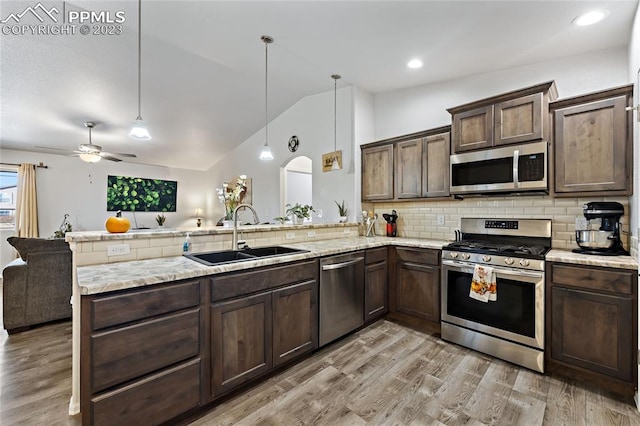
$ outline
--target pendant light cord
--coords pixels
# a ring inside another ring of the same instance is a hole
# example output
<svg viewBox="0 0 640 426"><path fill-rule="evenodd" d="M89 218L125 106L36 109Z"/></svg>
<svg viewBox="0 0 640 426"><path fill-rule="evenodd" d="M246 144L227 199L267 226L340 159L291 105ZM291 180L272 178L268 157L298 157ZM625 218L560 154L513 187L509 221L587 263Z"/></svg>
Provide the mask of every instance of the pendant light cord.
<svg viewBox="0 0 640 426"><path fill-rule="evenodd" d="M338 79L334 78L334 152L337 151L337 80Z"/></svg>
<svg viewBox="0 0 640 426"><path fill-rule="evenodd" d="M138 119L141 119L141 1L143 0L139 0L138 3L138 62Z"/></svg>
<svg viewBox="0 0 640 426"><path fill-rule="evenodd" d="M268 47L269 41L265 39L264 41L265 43L265 144L268 145Z"/></svg>
<svg viewBox="0 0 640 426"><path fill-rule="evenodd" d="M332 77L330 78L334 79L334 152L337 151L337 80L341 78L341 76L337 74L334 74L330 76Z"/></svg>

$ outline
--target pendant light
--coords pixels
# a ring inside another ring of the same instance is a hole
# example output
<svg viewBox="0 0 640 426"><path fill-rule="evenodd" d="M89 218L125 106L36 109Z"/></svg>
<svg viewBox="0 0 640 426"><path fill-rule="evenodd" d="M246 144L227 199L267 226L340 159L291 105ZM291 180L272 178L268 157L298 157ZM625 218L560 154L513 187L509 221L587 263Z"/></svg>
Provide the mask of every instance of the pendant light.
<svg viewBox="0 0 640 426"><path fill-rule="evenodd" d="M141 140L150 140L151 138L145 123L141 116L141 0L138 0L138 114L133 123L129 136L134 139Z"/></svg>
<svg viewBox="0 0 640 426"><path fill-rule="evenodd" d="M271 160L274 158L270 148L268 144L268 100L268 45L273 43L273 38L264 34L261 39L265 44L265 143L260 154L260 160Z"/></svg>
<svg viewBox="0 0 640 426"><path fill-rule="evenodd" d="M341 78L341 76L337 74L333 74L331 77L334 81L334 152L335 156L333 157L331 169L333 171L337 171L342 169L338 161L337 150L337 80Z"/></svg>

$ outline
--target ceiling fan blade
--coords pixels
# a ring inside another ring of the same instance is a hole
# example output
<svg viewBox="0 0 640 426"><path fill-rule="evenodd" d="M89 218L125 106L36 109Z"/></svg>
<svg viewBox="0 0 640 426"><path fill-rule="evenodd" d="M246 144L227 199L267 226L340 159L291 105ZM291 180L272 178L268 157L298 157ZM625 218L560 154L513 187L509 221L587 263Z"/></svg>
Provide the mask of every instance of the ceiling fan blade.
<svg viewBox="0 0 640 426"><path fill-rule="evenodd" d="M136 158L138 157L134 154L122 153L114 153L102 151L103 154L106 154L112 156L128 157L132 158Z"/></svg>
<svg viewBox="0 0 640 426"><path fill-rule="evenodd" d="M64 149L50 147L38 146L34 146L34 148L39 149L43 149L47 150L65 152L63 153L72 154L76 152L77 151L75 151Z"/></svg>
<svg viewBox="0 0 640 426"><path fill-rule="evenodd" d="M121 162L122 160L109 154L110 153L101 152L99 155L106 160L108 160L116 162Z"/></svg>

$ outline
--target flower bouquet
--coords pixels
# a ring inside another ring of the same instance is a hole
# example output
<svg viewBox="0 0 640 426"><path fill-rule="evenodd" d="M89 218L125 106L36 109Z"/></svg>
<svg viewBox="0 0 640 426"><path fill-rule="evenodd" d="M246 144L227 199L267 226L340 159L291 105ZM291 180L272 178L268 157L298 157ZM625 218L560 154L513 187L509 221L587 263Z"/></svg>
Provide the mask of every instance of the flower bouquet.
<svg viewBox="0 0 640 426"><path fill-rule="evenodd" d="M235 184L229 184L228 182L224 182L222 188L216 188L216 193L217 191L219 201L225 206L225 215L224 220L233 220L233 213L236 207L242 203L246 194L247 187L246 184L247 175L240 175L235 182Z"/></svg>

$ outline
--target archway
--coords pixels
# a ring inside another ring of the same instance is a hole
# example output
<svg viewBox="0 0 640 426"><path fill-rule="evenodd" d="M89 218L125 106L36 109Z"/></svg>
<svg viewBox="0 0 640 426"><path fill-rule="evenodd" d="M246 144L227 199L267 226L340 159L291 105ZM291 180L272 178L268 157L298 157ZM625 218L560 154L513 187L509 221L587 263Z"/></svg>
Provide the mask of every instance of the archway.
<svg viewBox="0 0 640 426"><path fill-rule="evenodd" d="M285 205L298 203L302 205L312 205L312 160L305 156L299 156L291 159L281 167L280 191L281 205L281 215L284 215Z"/></svg>

